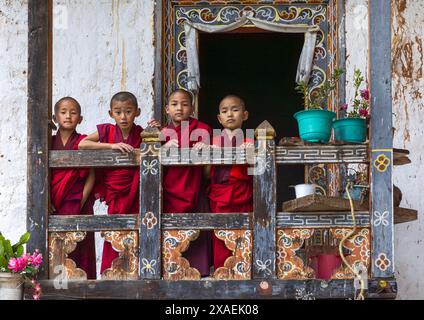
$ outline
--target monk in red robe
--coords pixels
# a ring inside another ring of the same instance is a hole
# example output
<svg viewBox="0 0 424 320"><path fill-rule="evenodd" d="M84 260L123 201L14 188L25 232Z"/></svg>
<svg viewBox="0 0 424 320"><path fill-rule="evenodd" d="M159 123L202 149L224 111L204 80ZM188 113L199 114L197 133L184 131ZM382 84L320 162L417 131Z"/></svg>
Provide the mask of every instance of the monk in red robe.
<svg viewBox="0 0 424 320"><path fill-rule="evenodd" d="M170 124L163 129L162 133L165 141L164 148L176 147L181 148L199 148L209 147L212 131L209 126L195 119L190 117L193 111L192 97L189 92L180 89L173 92L170 96L166 106L166 112L171 120ZM163 213L193 213L207 210L201 208L199 201L202 195L201 190L203 168L199 166L182 166L178 167L166 167L164 172L163 185ZM192 242L189 249L183 256L189 260L191 266L199 270L202 276L208 276L210 273L210 239L209 232L202 232L196 241Z"/></svg>
<svg viewBox="0 0 424 320"><path fill-rule="evenodd" d="M94 198L92 191L95 179L93 170L83 169L51 169L51 200L53 208L53 215L93 215ZM66 97L59 100L55 106L53 119L59 126L57 134L52 137L52 150L77 150L79 142L86 136L76 133L76 126L82 122L81 109L80 104L74 99L70 97ZM75 262L77 266L85 271L88 279L96 279L96 264L94 234L89 232L85 239L77 244L76 250L69 254L69 258Z"/></svg>
<svg viewBox="0 0 424 320"><path fill-rule="evenodd" d="M142 127L134 123L135 118L140 115L140 110L136 98L132 93L126 92L120 92L112 97L110 105L109 115L114 119L116 124L102 124L97 126L97 131L91 134L81 141L79 145L79 149L83 149L102 150L106 149L119 150L124 153L129 153L140 147ZM105 201L108 206L108 214L139 214L139 168L120 168L118 169L102 169L98 171L95 189L95 194L101 201ZM105 270L111 267L113 260L117 258L118 254L112 247L110 243L106 242L104 244L101 268L101 274Z"/></svg>
<svg viewBox="0 0 424 320"><path fill-rule="evenodd" d="M211 183L208 190L211 212L216 213L232 213L253 212L253 183L252 176L248 174L248 165L225 165L223 166L211 166L210 171L210 177ZM219 106L219 110L218 119L224 129L222 136L214 137L213 142L213 147L240 147L242 148L253 147L254 140L245 138L242 129L242 123L248 119L248 112L242 99L233 95L229 95L222 100ZM226 259L232 255L232 252L226 247L224 242L212 234L213 254L213 262L215 270L223 266Z"/></svg>

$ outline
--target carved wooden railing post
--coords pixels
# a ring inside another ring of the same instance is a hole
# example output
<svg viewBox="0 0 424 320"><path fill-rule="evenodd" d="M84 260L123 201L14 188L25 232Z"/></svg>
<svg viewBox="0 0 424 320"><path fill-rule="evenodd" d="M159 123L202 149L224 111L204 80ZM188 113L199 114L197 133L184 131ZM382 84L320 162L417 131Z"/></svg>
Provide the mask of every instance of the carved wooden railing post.
<svg viewBox="0 0 424 320"><path fill-rule="evenodd" d="M275 266L276 244L275 227L276 229L276 176L275 153L275 131L271 125L265 120L256 130L255 135L257 139L256 144L257 149L256 164L253 174L254 188L253 240L253 267L252 278L275 278Z"/></svg>
<svg viewBox="0 0 424 320"><path fill-rule="evenodd" d="M161 226L162 196L162 190L161 186L162 174L161 165L159 156L161 144L160 139L160 130L153 128L148 128L141 133L143 141L140 148L140 235L139 239L140 251L140 273L141 279L161 279Z"/></svg>

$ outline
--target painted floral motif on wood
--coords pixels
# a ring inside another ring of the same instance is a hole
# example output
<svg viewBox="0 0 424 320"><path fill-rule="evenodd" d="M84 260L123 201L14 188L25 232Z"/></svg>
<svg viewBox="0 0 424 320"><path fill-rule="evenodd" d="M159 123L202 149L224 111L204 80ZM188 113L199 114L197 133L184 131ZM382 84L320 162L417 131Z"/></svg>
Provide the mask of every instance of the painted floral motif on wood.
<svg viewBox="0 0 424 320"><path fill-rule="evenodd" d="M112 263L111 268L105 270L102 275L102 280L137 280L139 267L138 256L138 233L134 231L110 231L101 233L106 242L110 242L114 250L118 252L119 256Z"/></svg>
<svg viewBox="0 0 424 320"><path fill-rule="evenodd" d="M70 280L87 280L87 276L84 270L80 269L72 259L68 258L68 255L76 249L77 243L83 241L86 236L86 232L54 232L49 234L49 273L50 279L54 279L60 277Z"/></svg>
<svg viewBox="0 0 424 320"><path fill-rule="evenodd" d="M195 240L199 237L200 231L198 230L172 230L163 232L163 243L162 247L163 267L163 279L176 281L179 280L200 280L201 276L199 271L196 269L191 267L189 261L182 256L182 253L186 251L189 248L190 242Z"/></svg>
<svg viewBox="0 0 424 320"><path fill-rule="evenodd" d="M312 237L314 230L312 229L279 229L277 232L277 276L279 279L290 280L300 280L313 279L315 276L315 271L306 265L304 260L298 256L298 251L303 247L305 240Z"/></svg>
<svg viewBox="0 0 424 320"><path fill-rule="evenodd" d="M251 256L252 248L252 235L250 230L215 230L215 234L219 239L224 241L227 248L233 252L233 255L226 260L223 267L218 268L213 274L213 278L219 280L247 280L251 279L251 266L252 260Z"/></svg>

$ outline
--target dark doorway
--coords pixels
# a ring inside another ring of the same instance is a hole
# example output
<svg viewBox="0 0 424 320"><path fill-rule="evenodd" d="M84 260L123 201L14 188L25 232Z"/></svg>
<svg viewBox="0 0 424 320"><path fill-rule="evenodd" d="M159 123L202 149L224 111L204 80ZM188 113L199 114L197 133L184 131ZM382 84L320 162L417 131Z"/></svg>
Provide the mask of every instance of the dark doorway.
<svg viewBox="0 0 424 320"><path fill-rule="evenodd" d="M201 87L199 95L199 119L209 124L214 128L222 128L216 118L220 101L226 94L236 94L245 100L250 116L244 127L254 129L264 120L268 120L277 132L276 143L283 137L290 137L298 135L297 123L292 114L303 109L301 96L294 90L295 84L296 71L304 40L303 34L292 34L264 32L254 28L241 28L235 32L214 34L199 33L199 60L201 72ZM289 167L279 167L277 188L278 210L281 210L281 202L294 198L294 191L287 186L304 182L304 166L291 166Z"/></svg>

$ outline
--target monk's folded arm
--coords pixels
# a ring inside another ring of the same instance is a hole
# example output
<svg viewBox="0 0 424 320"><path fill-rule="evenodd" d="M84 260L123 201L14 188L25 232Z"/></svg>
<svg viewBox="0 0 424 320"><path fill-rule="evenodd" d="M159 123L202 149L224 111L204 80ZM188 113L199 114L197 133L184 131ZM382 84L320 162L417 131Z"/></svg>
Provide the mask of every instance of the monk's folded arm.
<svg viewBox="0 0 424 320"><path fill-rule="evenodd" d="M78 148L80 150L99 150L112 149L112 144L106 143L99 143L99 134L100 133L96 132L91 134L86 137L79 143Z"/></svg>

